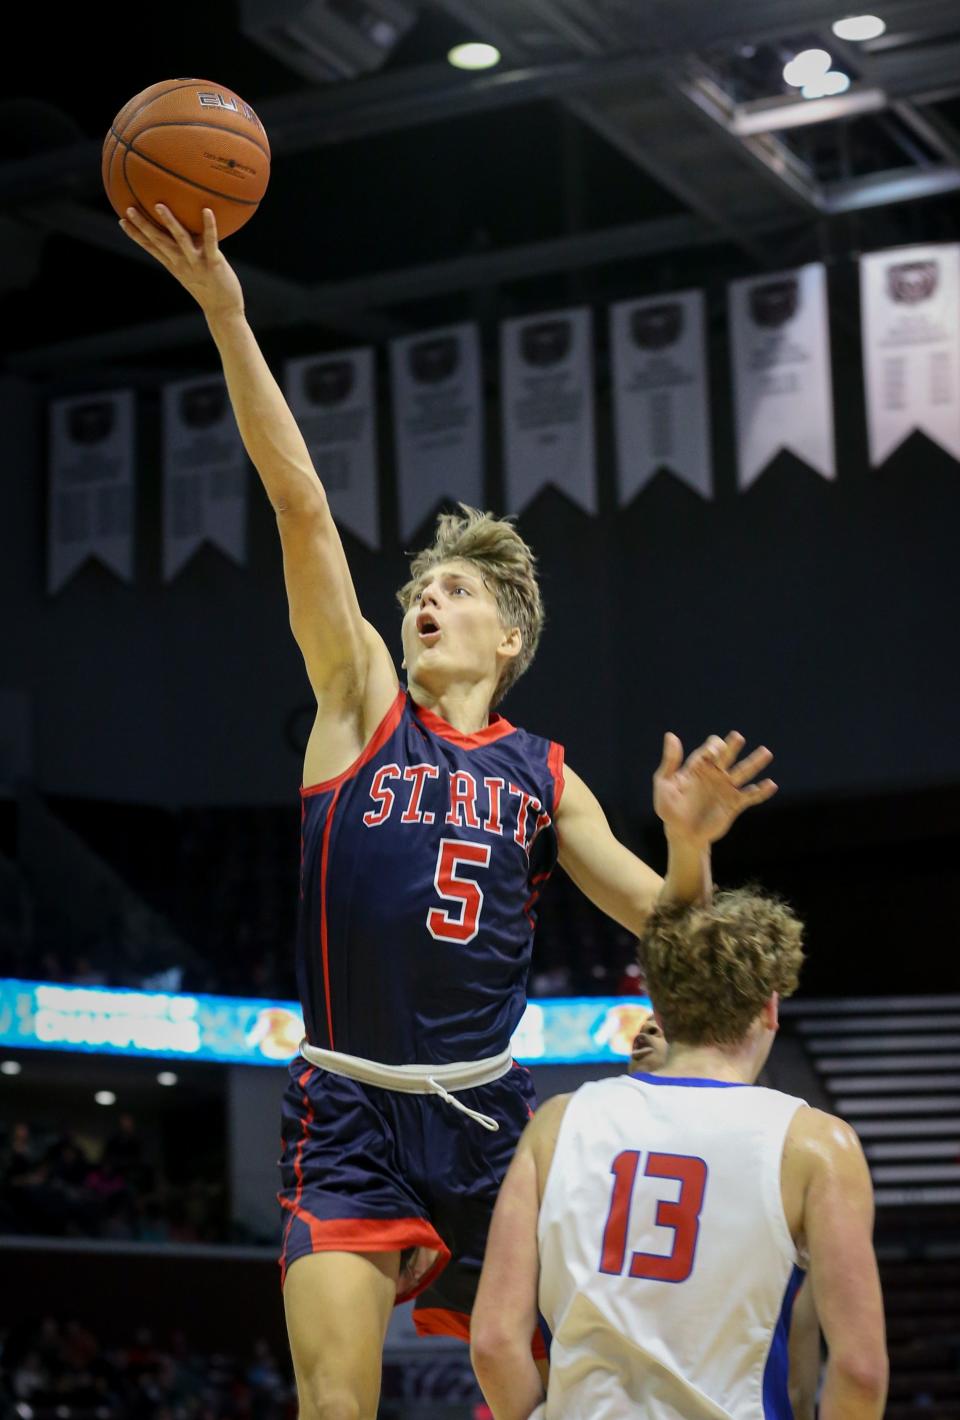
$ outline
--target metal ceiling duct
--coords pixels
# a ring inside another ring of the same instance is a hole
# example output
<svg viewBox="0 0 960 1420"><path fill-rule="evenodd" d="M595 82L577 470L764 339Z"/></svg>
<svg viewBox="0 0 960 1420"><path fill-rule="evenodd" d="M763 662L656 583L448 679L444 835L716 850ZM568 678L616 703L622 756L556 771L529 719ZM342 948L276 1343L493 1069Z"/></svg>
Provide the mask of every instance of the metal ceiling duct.
<svg viewBox="0 0 960 1420"><path fill-rule="evenodd" d="M417 19L417 8L400 0L241 0L241 28L245 34L294 71L313 82L329 82L352 78L378 70Z"/></svg>

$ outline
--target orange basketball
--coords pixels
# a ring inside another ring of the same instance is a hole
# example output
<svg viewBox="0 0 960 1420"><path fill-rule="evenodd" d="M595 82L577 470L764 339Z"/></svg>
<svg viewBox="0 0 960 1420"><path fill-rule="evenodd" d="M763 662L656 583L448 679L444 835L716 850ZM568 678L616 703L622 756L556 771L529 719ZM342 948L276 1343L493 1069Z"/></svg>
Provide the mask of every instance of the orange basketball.
<svg viewBox="0 0 960 1420"><path fill-rule="evenodd" d="M119 217L132 205L156 221L155 204L163 202L189 231L201 234L203 207L214 210L220 239L236 231L253 216L267 188L270 170L270 150L265 130L251 107L230 90L203 79L173 79L152 85L131 99L115 117L103 145L102 174L106 194Z"/></svg>

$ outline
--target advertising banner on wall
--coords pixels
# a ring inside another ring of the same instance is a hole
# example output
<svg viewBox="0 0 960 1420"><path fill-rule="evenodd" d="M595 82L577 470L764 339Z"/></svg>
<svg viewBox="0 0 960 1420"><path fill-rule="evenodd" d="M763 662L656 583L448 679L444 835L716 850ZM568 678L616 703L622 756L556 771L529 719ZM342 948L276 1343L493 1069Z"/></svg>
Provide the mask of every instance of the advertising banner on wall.
<svg viewBox="0 0 960 1420"><path fill-rule="evenodd" d="M286 396L301 430L336 522L372 549L380 548L380 515L377 458L376 401L374 351L364 348L288 361L285 368Z"/></svg>
<svg viewBox="0 0 960 1420"><path fill-rule="evenodd" d="M788 450L827 479L836 477L832 382L826 277L825 266L816 263L791 271L733 282L730 288L730 318L738 452L738 482L741 489L749 488L780 450Z"/></svg>
<svg viewBox="0 0 960 1420"><path fill-rule="evenodd" d="M943 244L872 253L860 259L862 316L868 427L871 465L880 465L913 431L921 431L960 461L960 244Z"/></svg>
<svg viewBox="0 0 960 1420"><path fill-rule="evenodd" d="M133 580L133 516L135 449L135 404L133 391L123 390L50 401L49 412L49 448L48 591L55 594L87 559L96 559L127 583Z"/></svg>
<svg viewBox="0 0 960 1420"><path fill-rule="evenodd" d="M229 1062L258 1065L287 1064L297 1052L304 1035L303 1014L296 1001L81 987L14 979L0 980L0 1045L7 1048ZM512 1039L513 1053L520 1062L538 1064L567 1062L626 1063L639 1023L649 1015L650 1000L642 996L530 1000Z"/></svg>
<svg viewBox="0 0 960 1420"><path fill-rule="evenodd" d="M501 330L501 353L507 511L518 514L548 485L554 486L590 514L597 510L591 311L584 307L503 322Z"/></svg>
<svg viewBox="0 0 960 1420"><path fill-rule="evenodd" d="M611 354L617 457L618 503L624 507L653 477L660 468L666 469L707 499L712 489L709 400L705 330L705 303L702 291L690 291L615 304L611 309Z"/></svg>
<svg viewBox="0 0 960 1420"><path fill-rule="evenodd" d="M246 559L248 463L222 377L209 376L167 384L163 391L163 580L171 581L205 541L210 543L242 566Z"/></svg>
<svg viewBox="0 0 960 1420"><path fill-rule="evenodd" d="M449 500L480 507L484 500L484 462L483 411L478 333L474 324L464 324L391 341L391 363L401 538L406 543L440 501Z"/></svg>

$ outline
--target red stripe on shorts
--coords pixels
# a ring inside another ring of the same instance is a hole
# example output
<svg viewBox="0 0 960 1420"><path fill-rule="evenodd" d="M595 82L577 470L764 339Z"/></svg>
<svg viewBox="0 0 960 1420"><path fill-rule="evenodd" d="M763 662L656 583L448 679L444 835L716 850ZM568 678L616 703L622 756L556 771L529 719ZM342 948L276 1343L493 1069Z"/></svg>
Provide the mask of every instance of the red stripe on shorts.
<svg viewBox="0 0 960 1420"><path fill-rule="evenodd" d="M452 1336L470 1343L470 1314L443 1308L414 1309L413 1318L416 1331L419 1336L440 1335ZM547 1359L547 1346L538 1326L531 1340L531 1350L535 1359Z"/></svg>

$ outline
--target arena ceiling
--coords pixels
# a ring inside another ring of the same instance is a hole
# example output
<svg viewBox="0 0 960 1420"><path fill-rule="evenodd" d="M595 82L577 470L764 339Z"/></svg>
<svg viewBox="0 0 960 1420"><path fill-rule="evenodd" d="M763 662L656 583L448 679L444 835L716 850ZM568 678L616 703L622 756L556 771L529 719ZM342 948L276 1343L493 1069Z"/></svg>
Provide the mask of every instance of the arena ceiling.
<svg viewBox="0 0 960 1420"><path fill-rule="evenodd" d="M128 29L115 6L24 13L19 63L8 63L7 97L0 102L0 317L5 371L58 382L179 369L204 357L206 328L165 276L122 236L99 186L99 145L112 116L132 94L158 79L193 73L235 89L254 106L268 131L274 156L271 186L260 212L226 249L242 274L253 323L292 353L384 338L448 319L497 317L564 302L605 299L915 240L956 240L960 226L960 13L955 0L876 0L887 33L868 43L843 43L830 26L846 12L842 0L420 0L171 0ZM782 63L799 49L820 44L854 82L835 98L803 100L781 82ZM378 66L364 71L370 44L341 42L346 28L362 28L364 10L392 23L398 37ZM496 70L467 75L445 63L449 46L465 39L490 40L504 55ZM336 31L334 62L324 43Z"/></svg>

